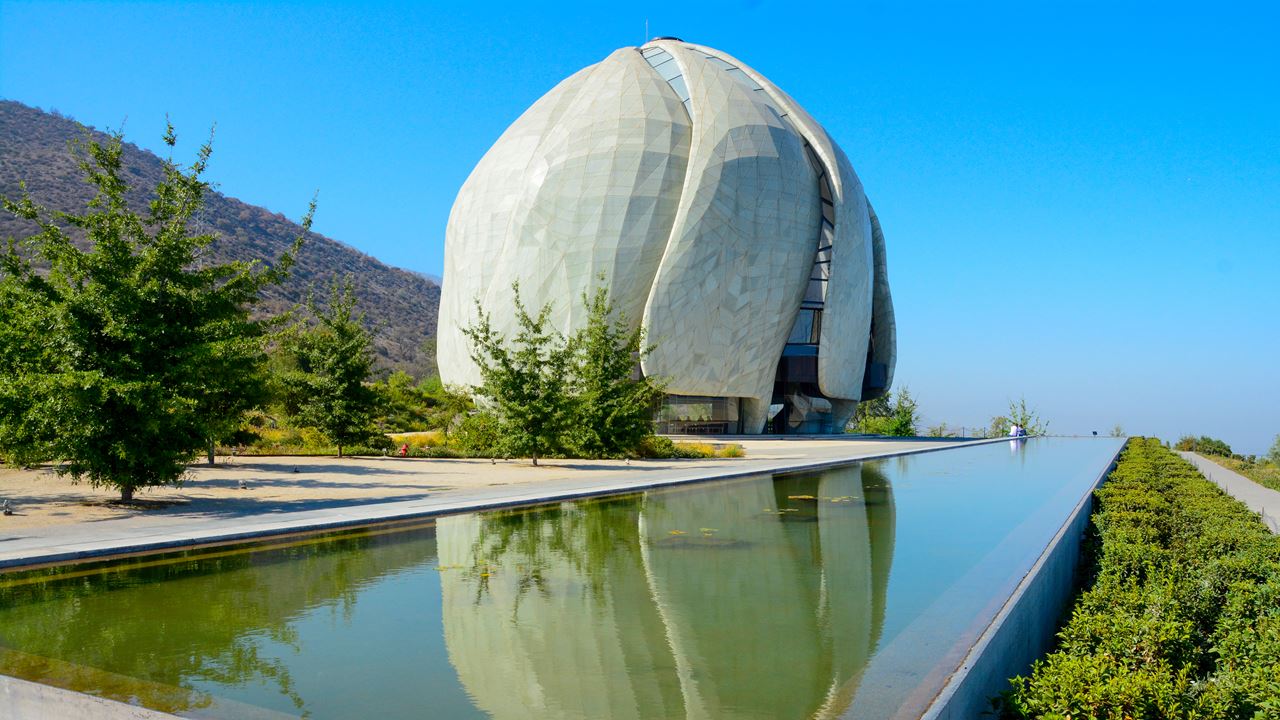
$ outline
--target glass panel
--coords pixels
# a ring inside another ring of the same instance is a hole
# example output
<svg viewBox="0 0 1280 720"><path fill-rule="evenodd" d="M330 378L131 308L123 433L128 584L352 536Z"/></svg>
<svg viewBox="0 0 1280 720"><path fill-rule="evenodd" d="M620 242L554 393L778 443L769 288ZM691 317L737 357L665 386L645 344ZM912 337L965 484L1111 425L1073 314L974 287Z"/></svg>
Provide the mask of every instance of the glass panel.
<svg viewBox="0 0 1280 720"><path fill-rule="evenodd" d="M701 434L707 433L737 432L737 398L668 395L654 415L655 428L660 432Z"/></svg>
<svg viewBox="0 0 1280 720"><path fill-rule="evenodd" d="M760 88L760 86L748 76L745 72L736 67L726 71L739 82L748 87L754 90Z"/></svg>
<svg viewBox="0 0 1280 720"><path fill-rule="evenodd" d="M690 95L686 84L682 76L678 75L668 80L670 85L677 95L682 101L689 99Z"/></svg>
<svg viewBox="0 0 1280 720"><path fill-rule="evenodd" d="M787 343L794 344L806 344L811 342L814 311L812 310L801 309L798 313L795 322L788 338Z"/></svg>
<svg viewBox="0 0 1280 720"><path fill-rule="evenodd" d="M825 300L825 288L826 286L824 282L811 280L808 285L804 299L805 302L815 302L820 303Z"/></svg>
<svg viewBox="0 0 1280 720"><path fill-rule="evenodd" d="M655 71L665 80L669 82L674 78L680 76L681 72L679 64L672 58L670 58L654 66Z"/></svg>

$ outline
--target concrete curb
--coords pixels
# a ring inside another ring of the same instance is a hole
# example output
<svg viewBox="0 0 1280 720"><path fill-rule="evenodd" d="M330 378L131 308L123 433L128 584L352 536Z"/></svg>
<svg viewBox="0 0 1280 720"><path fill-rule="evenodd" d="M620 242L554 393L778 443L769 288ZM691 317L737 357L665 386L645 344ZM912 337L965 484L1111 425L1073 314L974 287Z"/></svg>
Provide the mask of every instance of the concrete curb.
<svg viewBox="0 0 1280 720"><path fill-rule="evenodd" d="M591 486L548 492L544 489L510 493L498 498L479 500L447 500L429 499L360 505L240 519L230 530L222 524L215 528L163 532L117 541L75 541L64 544L49 543L47 548L16 557L0 558L0 573L77 561L107 559L116 556L245 542L276 535L327 532L354 528L391 521L416 520L458 513L533 505L703 482L782 473L807 472L863 461L978 446L1008 440L1002 437L881 453L831 457L818 461L784 460L726 472L722 467L705 473L643 481L614 480Z"/></svg>
<svg viewBox="0 0 1280 720"><path fill-rule="evenodd" d="M20 679L0 674L0 717L12 720L34 720L57 717L61 720L166 720L177 716L109 699Z"/></svg>

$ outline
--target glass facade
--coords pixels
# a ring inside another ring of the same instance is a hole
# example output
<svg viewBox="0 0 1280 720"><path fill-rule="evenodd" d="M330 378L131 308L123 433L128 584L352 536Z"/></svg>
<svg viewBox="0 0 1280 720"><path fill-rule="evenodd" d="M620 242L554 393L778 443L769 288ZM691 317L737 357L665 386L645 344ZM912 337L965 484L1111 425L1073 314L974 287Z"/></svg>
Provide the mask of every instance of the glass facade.
<svg viewBox="0 0 1280 720"><path fill-rule="evenodd" d="M655 412L655 432L665 434L738 434L742 432L741 424L739 420L739 400L734 398L675 395L667 395Z"/></svg>

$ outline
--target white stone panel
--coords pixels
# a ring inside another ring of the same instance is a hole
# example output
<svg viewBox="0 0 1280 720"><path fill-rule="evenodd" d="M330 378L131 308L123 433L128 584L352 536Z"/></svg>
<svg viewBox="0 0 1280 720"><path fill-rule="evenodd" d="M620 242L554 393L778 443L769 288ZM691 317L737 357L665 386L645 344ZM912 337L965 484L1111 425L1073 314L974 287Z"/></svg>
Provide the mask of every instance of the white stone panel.
<svg viewBox="0 0 1280 720"><path fill-rule="evenodd" d="M860 399L871 323L873 258L869 215L862 185L847 158L822 127L793 99L766 78L731 56L715 49L695 45L691 47L698 51L716 56L739 68L761 87L810 144L825 168L832 184L836 214L831 273L823 314L819 358L819 386L827 397L854 400Z"/></svg>
<svg viewBox="0 0 1280 720"><path fill-rule="evenodd" d="M553 325L567 333L586 323L582 295L594 288L603 273L618 311L638 325L673 220L685 173L690 132L689 118L681 102L633 48L620 50L560 86L526 113L492 148L460 192L447 234L445 287L442 293L439 341L442 377L446 382L475 385L480 381L460 329L473 322L476 297L492 316L495 330L510 337L516 331L510 288L518 281L526 306L534 310L549 302L553 308Z"/></svg>
<svg viewBox="0 0 1280 720"><path fill-rule="evenodd" d="M873 346L872 361L885 364L887 371L887 380L884 393L892 386L896 361L896 322L889 285L884 235L874 209L868 203L868 207L873 241L874 263L873 318L872 331ZM862 398L871 399L877 395Z"/></svg>
<svg viewBox="0 0 1280 720"><path fill-rule="evenodd" d="M829 397L855 400L861 397L870 333L873 283L872 278L873 259L869 213L865 195L843 151L835 147L836 165L843 189L843 196L836 206L836 236L832 251L831 274L821 330L818 370L819 388Z"/></svg>
<svg viewBox="0 0 1280 720"><path fill-rule="evenodd" d="M672 393L756 398L768 405L777 364L806 285L813 258L820 219L816 177L805 155L802 140L760 94L752 92L719 67L681 43L662 41L656 43L677 58L689 88L694 122L685 187L670 237L645 310L645 326L658 349L643 361L645 374L666 377Z"/></svg>

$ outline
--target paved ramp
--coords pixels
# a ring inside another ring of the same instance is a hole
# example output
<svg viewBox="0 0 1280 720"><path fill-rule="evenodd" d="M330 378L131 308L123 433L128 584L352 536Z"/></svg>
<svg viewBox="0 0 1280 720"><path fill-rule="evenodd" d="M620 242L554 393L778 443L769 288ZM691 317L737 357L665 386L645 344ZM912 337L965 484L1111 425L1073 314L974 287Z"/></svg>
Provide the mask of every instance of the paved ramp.
<svg viewBox="0 0 1280 720"><path fill-rule="evenodd" d="M1191 462L1206 478L1262 516L1263 523L1274 533L1280 534L1280 492L1270 489L1193 452L1179 451L1179 455Z"/></svg>

